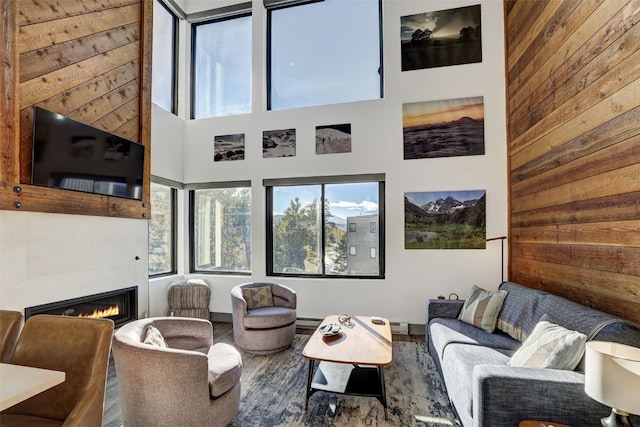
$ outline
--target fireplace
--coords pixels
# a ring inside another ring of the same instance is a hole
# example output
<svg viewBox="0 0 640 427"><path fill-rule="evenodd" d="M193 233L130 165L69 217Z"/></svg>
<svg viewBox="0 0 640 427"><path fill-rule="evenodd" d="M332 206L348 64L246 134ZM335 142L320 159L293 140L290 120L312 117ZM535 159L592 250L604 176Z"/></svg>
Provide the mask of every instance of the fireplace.
<svg viewBox="0 0 640 427"><path fill-rule="evenodd" d="M60 301L36 306L29 307L25 308L25 319L37 314L42 314L63 315L81 317L105 317L114 321L116 328L123 325L128 322L137 319L137 309L138 305L137 298L137 286L127 288Z"/></svg>

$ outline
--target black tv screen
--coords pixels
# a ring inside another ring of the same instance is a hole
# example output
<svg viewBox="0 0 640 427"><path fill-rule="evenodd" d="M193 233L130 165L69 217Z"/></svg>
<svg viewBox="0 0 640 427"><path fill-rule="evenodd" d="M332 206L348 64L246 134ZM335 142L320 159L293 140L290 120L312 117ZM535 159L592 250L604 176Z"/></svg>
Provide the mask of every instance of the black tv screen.
<svg viewBox="0 0 640 427"><path fill-rule="evenodd" d="M144 168L144 146L88 125L39 107L34 107L32 166L32 184L57 188L141 200Z"/></svg>

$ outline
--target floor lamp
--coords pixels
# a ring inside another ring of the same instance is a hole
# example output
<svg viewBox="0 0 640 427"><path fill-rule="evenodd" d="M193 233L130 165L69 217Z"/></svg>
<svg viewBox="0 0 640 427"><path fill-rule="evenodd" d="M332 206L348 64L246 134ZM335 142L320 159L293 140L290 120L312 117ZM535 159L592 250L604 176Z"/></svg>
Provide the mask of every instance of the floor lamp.
<svg viewBox="0 0 640 427"><path fill-rule="evenodd" d="M501 283L505 282L504 281L504 242L507 238L507 236L502 236L498 237L495 237L486 239L486 242L494 241L496 240L500 240L501 242Z"/></svg>

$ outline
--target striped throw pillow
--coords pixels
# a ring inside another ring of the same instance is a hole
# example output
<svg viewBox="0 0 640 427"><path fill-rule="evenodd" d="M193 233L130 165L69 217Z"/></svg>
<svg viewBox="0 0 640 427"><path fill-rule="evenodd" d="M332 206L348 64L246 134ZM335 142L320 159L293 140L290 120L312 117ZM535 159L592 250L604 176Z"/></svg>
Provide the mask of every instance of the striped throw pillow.
<svg viewBox="0 0 640 427"><path fill-rule="evenodd" d="M488 291L479 287L474 285L471 292L466 300L460 313L458 319L482 329L490 333L494 331L496 324L497 318L507 295L507 291L500 290L498 291Z"/></svg>
<svg viewBox="0 0 640 427"><path fill-rule="evenodd" d="M512 356L508 362L508 366L519 367L544 368L552 369L574 370L585 353L586 335L579 332L567 329L555 323L545 315L536 325L530 336L526 339L522 345Z"/></svg>

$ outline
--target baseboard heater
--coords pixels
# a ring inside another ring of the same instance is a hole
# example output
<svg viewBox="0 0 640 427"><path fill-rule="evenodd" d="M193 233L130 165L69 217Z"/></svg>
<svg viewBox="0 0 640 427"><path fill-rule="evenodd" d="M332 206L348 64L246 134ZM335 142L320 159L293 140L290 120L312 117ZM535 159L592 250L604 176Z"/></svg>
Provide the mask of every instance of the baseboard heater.
<svg viewBox="0 0 640 427"><path fill-rule="evenodd" d="M298 318L296 322L296 327L302 329L316 329L321 323L323 319L305 318ZM409 329L408 322L391 322L391 330L392 334L403 335L409 335Z"/></svg>

